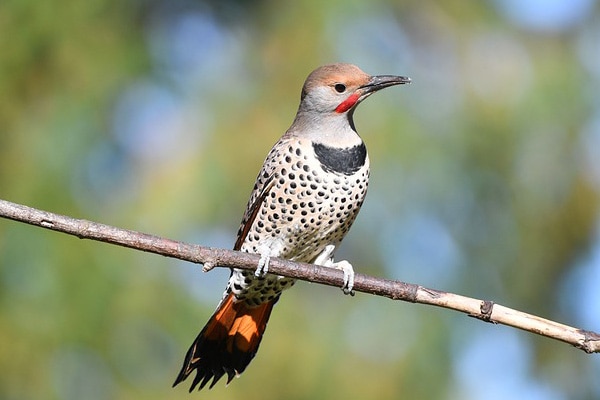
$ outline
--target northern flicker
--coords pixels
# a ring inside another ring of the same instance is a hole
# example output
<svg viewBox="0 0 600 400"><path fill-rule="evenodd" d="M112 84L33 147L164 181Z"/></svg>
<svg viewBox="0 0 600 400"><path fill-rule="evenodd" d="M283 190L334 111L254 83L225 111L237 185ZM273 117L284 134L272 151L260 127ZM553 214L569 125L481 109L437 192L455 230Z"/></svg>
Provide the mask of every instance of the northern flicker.
<svg viewBox="0 0 600 400"><path fill-rule="evenodd" d="M190 388L190 393L199 383L199 391L212 379L211 389L223 375L227 374L227 383L244 371L256 353L273 307L283 291L295 284L293 279L268 273L269 257L276 257L305 262L341 269L344 273L344 293L351 293L354 277L352 266L346 261L334 262L333 254L354 221L365 197L369 178L369 160L365 145L355 129L353 113L359 103L378 90L395 85L409 83L410 78L389 75L371 76L352 64L333 64L319 67L308 76L302 89L300 105L292 125L276 143L268 154L258 175L239 229L234 249L261 255L256 272L233 269L221 302L188 351L181 371L176 379L174 386L183 381L196 369L196 374Z"/></svg>

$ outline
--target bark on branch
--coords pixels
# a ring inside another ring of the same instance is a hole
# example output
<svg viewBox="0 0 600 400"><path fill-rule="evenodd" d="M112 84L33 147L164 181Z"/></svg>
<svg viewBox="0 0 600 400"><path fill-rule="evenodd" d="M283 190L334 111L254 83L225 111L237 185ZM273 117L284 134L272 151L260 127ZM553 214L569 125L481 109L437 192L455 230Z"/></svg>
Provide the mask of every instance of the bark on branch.
<svg viewBox="0 0 600 400"><path fill-rule="evenodd" d="M206 247L172 240L156 236L56 214L5 201L0 199L0 217L17 221L76 236L82 239L91 239L205 265L203 270L207 271L215 267L231 267L254 270L259 260L259 255L217 248ZM377 278L356 273L354 287L355 291L391 298L390 299L437 306L461 312L486 322L497 323L513 327L568 343L588 353L600 353L600 334L572 327L536 316L508 308L487 300L480 300L400 281ZM343 274L340 270L314 265L273 258L269 265L269 272L298 279L332 286L341 287L343 283Z"/></svg>

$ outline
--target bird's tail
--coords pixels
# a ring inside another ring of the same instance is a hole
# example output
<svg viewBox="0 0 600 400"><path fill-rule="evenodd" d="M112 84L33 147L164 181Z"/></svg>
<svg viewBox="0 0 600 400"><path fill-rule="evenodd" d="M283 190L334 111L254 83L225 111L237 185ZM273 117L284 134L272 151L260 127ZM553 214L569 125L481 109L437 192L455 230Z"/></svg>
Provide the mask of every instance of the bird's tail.
<svg viewBox="0 0 600 400"><path fill-rule="evenodd" d="M174 386L183 381L196 369L196 375L190 388L190 392L199 384L199 390L203 388L212 378L211 389L226 372L228 384L236 376L242 373L255 355L257 351L268 321L272 309L278 298L273 299L258 306L251 307L244 301L234 301L234 296L231 292L220 304L215 312L193 343L188 351L181 370L173 385Z"/></svg>

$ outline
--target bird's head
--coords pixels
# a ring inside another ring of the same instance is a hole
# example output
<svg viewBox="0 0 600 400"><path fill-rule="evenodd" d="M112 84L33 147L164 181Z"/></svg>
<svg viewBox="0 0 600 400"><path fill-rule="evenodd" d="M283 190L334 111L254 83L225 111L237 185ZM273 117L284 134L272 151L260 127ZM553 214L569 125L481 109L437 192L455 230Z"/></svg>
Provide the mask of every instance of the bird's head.
<svg viewBox="0 0 600 400"><path fill-rule="evenodd" d="M332 113L342 114L354 110L359 103L378 90L395 85L410 83L410 78L401 76L386 75L370 76L354 65L342 63L321 66L314 70L307 78L302 89L300 109L305 112Z"/></svg>

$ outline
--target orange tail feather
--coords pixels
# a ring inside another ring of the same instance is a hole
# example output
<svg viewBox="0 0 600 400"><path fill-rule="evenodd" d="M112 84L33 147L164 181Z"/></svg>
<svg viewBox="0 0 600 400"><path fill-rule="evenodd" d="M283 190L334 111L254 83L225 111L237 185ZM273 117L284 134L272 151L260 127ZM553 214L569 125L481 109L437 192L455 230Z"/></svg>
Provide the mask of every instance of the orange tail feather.
<svg viewBox="0 0 600 400"><path fill-rule="evenodd" d="M230 293L221 303L193 343L188 351L181 371L175 381L173 387L183 381L196 369L196 375L190 388L190 392L199 384L199 391L213 378L209 388L213 387L226 372L228 384L235 376L243 372L256 353L264 332L272 309L278 298L255 307L250 307L244 301L234 302L234 295Z"/></svg>

